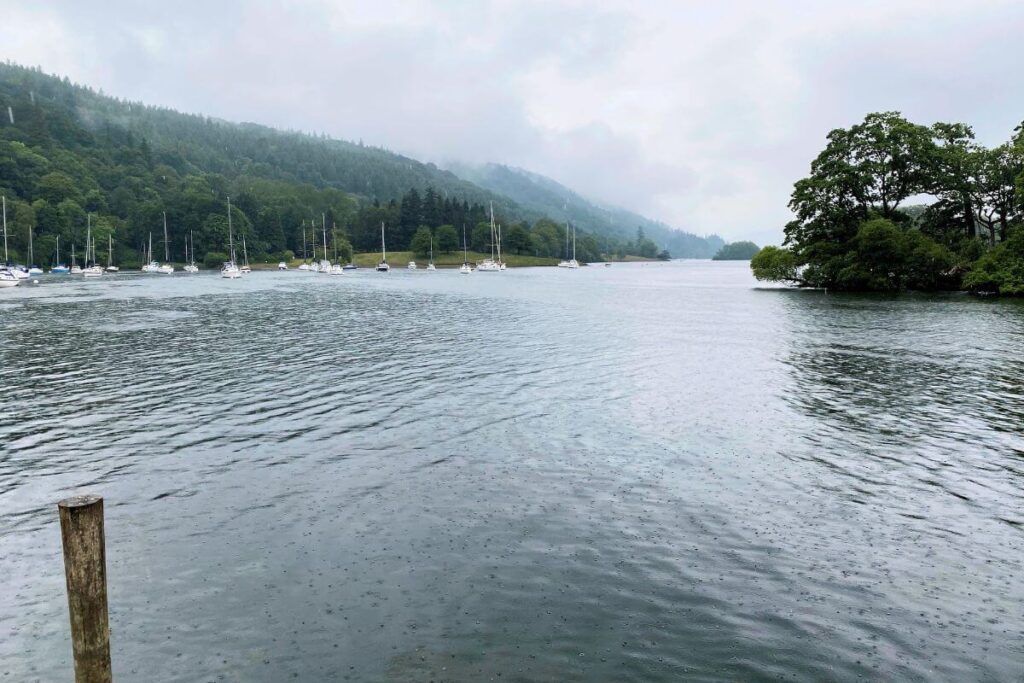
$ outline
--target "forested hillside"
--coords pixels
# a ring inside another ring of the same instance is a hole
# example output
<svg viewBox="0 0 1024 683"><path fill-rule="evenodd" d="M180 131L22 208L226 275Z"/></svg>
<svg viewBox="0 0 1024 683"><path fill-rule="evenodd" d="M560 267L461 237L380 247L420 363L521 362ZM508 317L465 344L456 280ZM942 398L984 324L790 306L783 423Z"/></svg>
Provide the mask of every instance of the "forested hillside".
<svg viewBox="0 0 1024 683"><path fill-rule="evenodd" d="M477 248L485 246L490 231L481 228L492 202L509 251L555 257L564 253L564 225L545 217L545 212L468 182L447 171L378 148L294 132L284 132L254 124L237 124L116 99L60 78L9 63L0 65L0 192L7 197L9 242L13 259L25 261L29 228L35 232L35 263L51 264L58 235L66 262L71 245L83 252L88 214L101 252L109 236L113 238L116 262L127 266L139 262L152 233L154 258L164 259L163 217L166 212L170 260L182 260L185 241L191 233L199 261L209 252L215 261L227 244L226 198L232 197L234 229L245 235L250 255L271 258L308 254L313 234L321 245L325 224L328 242L341 252L378 249L381 221L387 224L389 248L406 249L421 228L450 235L465 230ZM578 226L577 250L582 260L599 260L606 249L622 254L656 255L661 248L630 225L614 233L628 236L610 240Z"/></svg>
<svg viewBox="0 0 1024 683"><path fill-rule="evenodd" d="M617 207L600 206L550 178L524 170L497 164L477 166L453 163L447 166L458 176L488 190L507 196L521 205L543 214L560 223L569 221L583 229L617 243L633 240L638 227L643 228L645 235L661 247L667 249L674 257L697 258L710 258L724 245L723 240L716 235L702 236L674 229L664 224Z"/></svg>

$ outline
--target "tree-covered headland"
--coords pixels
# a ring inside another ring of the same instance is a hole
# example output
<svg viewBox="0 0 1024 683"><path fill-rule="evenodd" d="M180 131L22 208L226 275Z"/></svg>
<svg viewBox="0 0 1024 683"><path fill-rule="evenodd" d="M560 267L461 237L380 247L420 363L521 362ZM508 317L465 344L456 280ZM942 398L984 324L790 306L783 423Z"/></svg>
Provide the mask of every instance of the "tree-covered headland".
<svg viewBox="0 0 1024 683"><path fill-rule="evenodd" d="M959 123L914 124L895 112L869 114L862 123L830 132L826 147L811 164L810 176L796 182L789 205L796 218L786 225L783 246L766 246L753 257L751 267L757 279L847 291L960 290L1011 295L1024 295L1024 130L1019 126L1011 140L991 149L977 143L971 126Z"/></svg>
<svg viewBox="0 0 1024 683"><path fill-rule="evenodd" d="M755 243L748 241L738 241L723 245L715 254L711 260L750 260L758 253L759 249Z"/></svg>

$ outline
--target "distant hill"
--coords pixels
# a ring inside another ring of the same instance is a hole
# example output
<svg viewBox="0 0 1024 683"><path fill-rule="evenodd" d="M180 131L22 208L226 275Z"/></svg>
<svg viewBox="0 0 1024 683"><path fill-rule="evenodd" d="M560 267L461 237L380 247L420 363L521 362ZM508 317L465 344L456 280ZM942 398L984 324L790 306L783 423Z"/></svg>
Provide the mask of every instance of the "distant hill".
<svg viewBox="0 0 1024 683"><path fill-rule="evenodd" d="M249 254L269 257L309 253L314 239L322 249L324 238L339 251L377 249L382 221L388 226L388 246L406 249L418 227L468 226L474 247L485 248L489 232L479 229L492 202L498 221L507 227L509 249L520 255L561 256L565 249L559 226L567 217L578 229L578 253L583 260L597 260L609 249L617 255L653 256L666 247L675 256L710 256L722 245L719 237L700 238L619 209L601 207L547 178L499 166L488 166L473 179L380 148L249 123L235 123L114 98L36 69L0 63L0 192L7 197L10 250L16 258L25 259L30 226L35 233L35 262L50 263L59 237L64 261L71 245L83 253L88 220L99 245L111 240L116 263L136 264L152 240L154 259L181 260L186 239L194 241L194 254L216 262L227 245L226 197L232 197L235 234L245 234ZM163 239L165 213L169 240ZM637 227L643 227L645 239L638 239Z"/></svg>
<svg viewBox="0 0 1024 683"><path fill-rule="evenodd" d="M626 240L635 239L637 227L642 227L647 237L670 252L673 257L711 258L725 243L718 235L701 236L675 229L667 225L621 208L601 205L582 196L554 180L526 170L497 164L471 165L450 162L446 167L457 176L493 192L509 197L529 212L544 215L560 223L567 221L596 235Z"/></svg>

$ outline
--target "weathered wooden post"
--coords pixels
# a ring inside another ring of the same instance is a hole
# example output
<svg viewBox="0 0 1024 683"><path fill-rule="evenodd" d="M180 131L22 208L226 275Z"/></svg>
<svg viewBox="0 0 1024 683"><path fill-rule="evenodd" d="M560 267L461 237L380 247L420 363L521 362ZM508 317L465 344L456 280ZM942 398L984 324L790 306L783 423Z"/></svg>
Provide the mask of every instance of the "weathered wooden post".
<svg viewBox="0 0 1024 683"><path fill-rule="evenodd" d="M103 498L92 495L82 495L62 500L58 504L61 527L76 683L112 683L110 651L106 578Z"/></svg>

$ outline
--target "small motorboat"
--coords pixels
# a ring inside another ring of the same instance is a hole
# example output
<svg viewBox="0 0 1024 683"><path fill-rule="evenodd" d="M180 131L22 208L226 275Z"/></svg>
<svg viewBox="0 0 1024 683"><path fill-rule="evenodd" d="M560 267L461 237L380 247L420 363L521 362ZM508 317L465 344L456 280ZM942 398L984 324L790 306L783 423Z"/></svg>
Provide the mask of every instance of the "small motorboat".
<svg viewBox="0 0 1024 683"><path fill-rule="evenodd" d="M250 274L252 271L251 267L247 265L244 265L239 268L240 273L244 275L246 274Z"/></svg>
<svg viewBox="0 0 1024 683"><path fill-rule="evenodd" d="M389 264L385 261L381 261L376 266L375 270L379 272L389 272L390 268Z"/></svg>
<svg viewBox="0 0 1024 683"><path fill-rule="evenodd" d="M286 262L282 261L278 263L277 269L280 271L284 271L288 270L288 266Z"/></svg>
<svg viewBox="0 0 1024 683"><path fill-rule="evenodd" d="M14 287L20 285L21 281L9 268L0 268L0 288Z"/></svg>
<svg viewBox="0 0 1024 683"><path fill-rule="evenodd" d="M430 264L429 262L426 268L427 271L433 271L437 270L435 264L431 262Z"/></svg>
<svg viewBox="0 0 1024 683"><path fill-rule="evenodd" d="M342 275L344 272L344 267L340 264L334 264L330 267L329 274L334 275Z"/></svg>
<svg viewBox="0 0 1024 683"><path fill-rule="evenodd" d="M407 267L410 270L416 270L418 267L415 261L409 261Z"/></svg>
<svg viewBox="0 0 1024 683"><path fill-rule="evenodd" d="M30 276L39 275L44 274L44 271L40 267L32 265L34 266L29 267L28 272Z"/></svg>
<svg viewBox="0 0 1024 683"><path fill-rule="evenodd" d="M50 271L51 274L67 274L70 272L70 268L66 265L62 264L57 265L52 267Z"/></svg>
<svg viewBox="0 0 1024 683"><path fill-rule="evenodd" d="M156 272L160 274L173 274L175 270L174 266L167 264L159 265Z"/></svg>
<svg viewBox="0 0 1024 683"><path fill-rule="evenodd" d="M347 271L354 270L358 269L358 266L353 263L350 262L343 266L343 270Z"/></svg>
<svg viewBox="0 0 1024 683"><path fill-rule="evenodd" d="M82 274L84 277L89 278L101 277L104 273L104 269L98 264L83 269Z"/></svg>
<svg viewBox="0 0 1024 683"><path fill-rule="evenodd" d="M473 270L472 266L467 262L464 262L460 268L460 274L472 274Z"/></svg>
<svg viewBox="0 0 1024 683"><path fill-rule="evenodd" d="M236 279L241 277L241 271L239 267L233 262L225 262L221 270L221 277L223 278Z"/></svg>
<svg viewBox="0 0 1024 683"><path fill-rule="evenodd" d="M310 271L311 269L310 265L306 263L302 263L298 268L298 270L303 271Z"/></svg>

